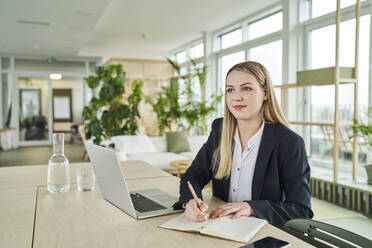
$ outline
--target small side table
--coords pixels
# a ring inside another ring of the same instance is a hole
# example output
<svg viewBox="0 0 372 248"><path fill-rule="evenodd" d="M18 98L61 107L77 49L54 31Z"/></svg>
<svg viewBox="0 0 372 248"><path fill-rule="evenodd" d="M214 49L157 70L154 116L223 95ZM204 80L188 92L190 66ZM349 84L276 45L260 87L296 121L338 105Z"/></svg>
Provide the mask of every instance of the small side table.
<svg viewBox="0 0 372 248"><path fill-rule="evenodd" d="M178 160L170 162L170 166L171 166L177 169L177 177L181 178L181 172L182 172L186 171L191 164L193 160L187 159L184 160Z"/></svg>

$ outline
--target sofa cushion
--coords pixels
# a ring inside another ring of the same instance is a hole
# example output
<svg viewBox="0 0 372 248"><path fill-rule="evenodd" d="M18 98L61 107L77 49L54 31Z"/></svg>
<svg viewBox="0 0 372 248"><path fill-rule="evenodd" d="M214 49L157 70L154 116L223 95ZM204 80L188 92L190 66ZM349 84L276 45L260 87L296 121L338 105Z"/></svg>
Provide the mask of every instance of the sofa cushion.
<svg viewBox="0 0 372 248"><path fill-rule="evenodd" d="M154 137L149 137L151 141L152 141L155 146L157 150L157 152L167 152L167 141L165 136L158 136Z"/></svg>
<svg viewBox="0 0 372 248"><path fill-rule="evenodd" d="M177 160L180 160L187 159L189 158L178 154L167 152L156 152L154 153L145 153L127 154L128 161L129 160L141 160L146 162L161 169L165 170L169 170L176 169L170 166L170 162Z"/></svg>
<svg viewBox="0 0 372 248"><path fill-rule="evenodd" d="M147 135L120 135L122 136L117 136L111 137L111 138L115 145L115 150L126 154L141 153L146 153L157 152L157 151L153 143L149 138Z"/></svg>
<svg viewBox="0 0 372 248"><path fill-rule="evenodd" d="M187 132L185 131L179 131L177 132L166 132L167 146L167 151L170 152L178 153L190 151L190 145L187 136Z"/></svg>

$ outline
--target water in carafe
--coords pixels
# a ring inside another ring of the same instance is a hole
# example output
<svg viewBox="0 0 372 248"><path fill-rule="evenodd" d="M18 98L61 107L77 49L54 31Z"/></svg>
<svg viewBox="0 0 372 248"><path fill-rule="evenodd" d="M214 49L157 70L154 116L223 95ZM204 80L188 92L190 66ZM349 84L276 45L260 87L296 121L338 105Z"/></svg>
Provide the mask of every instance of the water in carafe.
<svg viewBox="0 0 372 248"><path fill-rule="evenodd" d="M48 176L47 181L48 187L48 191L52 193L65 192L69 191L70 187L70 177L69 162L64 153L64 133L53 133L53 154L50 159L48 165Z"/></svg>

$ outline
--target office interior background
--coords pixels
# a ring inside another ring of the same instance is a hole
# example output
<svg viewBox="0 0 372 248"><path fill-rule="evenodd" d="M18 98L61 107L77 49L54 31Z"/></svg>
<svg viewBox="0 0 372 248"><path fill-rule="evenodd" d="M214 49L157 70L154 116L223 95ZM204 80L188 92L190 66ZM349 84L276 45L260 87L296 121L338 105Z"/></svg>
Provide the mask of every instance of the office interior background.
<svg viewBox="0 0 372 248"><path fill-rule="evenodd" d="M66 132L66 154L72 162L81 162L84 149L77 127L84 124L82 113L94 94L83 79L94 74L96 66L119 64L123 66L128 81L139 79L144 82L143 93L149 95L168 85L175 72L165 58L170 58L180 64L180 75L186 75L196 67L208 66L205 89L207 97L223 93L226 73L233 64L249 60L257 61L265 65L271 75L277 99L293 129L304 138L313 177L311 187L314 196L330 202L332 206L352 209L365 225L372 226L369 219L372 215L372 187L367 184L367 174L363 166L372 163L371 148L365 140L358 140L357 166L354 178L352 160L353 148L352 133L346 128L340 128L338 151L337 180L334 180L333 133L334 111L338 109L340 123L353 123L354 104L358 106L358 119L366 123L372 123L366 112L372 107L371 27L370 22L372 4L370 0L361 1L360 16L358 71L358 98L354 103L354 84L339 84L338 106L335 106L335 85L285 88L281 85L296 84L296 73L300 71L331 67L335 66L336 34L336 0L323 0L201 1L192 0L186 1L133 1L111 0L88 1L84 0L66 1L21 1L0 0L0 129L4 132L11 131L10 141L3 141L0 157L0 167L23 165L47 164L51 153L52 133L56 131ZM356 0L341 0L340 49L339 66L344 67L354 67L356 26L355 11ZM157 136L156 118L149 104L141 103L140 133L150 136ZM217 111L207 117L208 126L214 118L223 116L223 100L216 105ZM336 200L338 193L353 199L354 190L359 203L344 203ZM193 87L193 95L200 96L200 88ZM305 123L332 123L329 125L310 125ZM60 100L66 108L56 108ZM198 129L191 129L191 134L198 134ZM351 222L346 221L339 225L348 226ZM186 86L180 83L180 92ZM331 196L331 191L336 192L336 196ZM195 61L196 65L191 64L190 59Z"/></svg>

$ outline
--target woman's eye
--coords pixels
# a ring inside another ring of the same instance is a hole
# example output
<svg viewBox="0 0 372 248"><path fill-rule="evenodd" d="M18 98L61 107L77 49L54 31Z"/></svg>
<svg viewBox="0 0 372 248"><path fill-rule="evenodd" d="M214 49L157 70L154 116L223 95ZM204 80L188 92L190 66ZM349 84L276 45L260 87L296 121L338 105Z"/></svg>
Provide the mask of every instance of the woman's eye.
<svg viewBox="0 0 372 248"><path fill-rule="evenodd" d="M230 88L225 91L228 93L233 93L234 91L234 89Z"/></svg>
<svg viewBox="0 0 372 248"><path fill-rule="evenodd" d="M244 87L243 90L246 91L250 91L252 89L249 87Z"/></svg>

